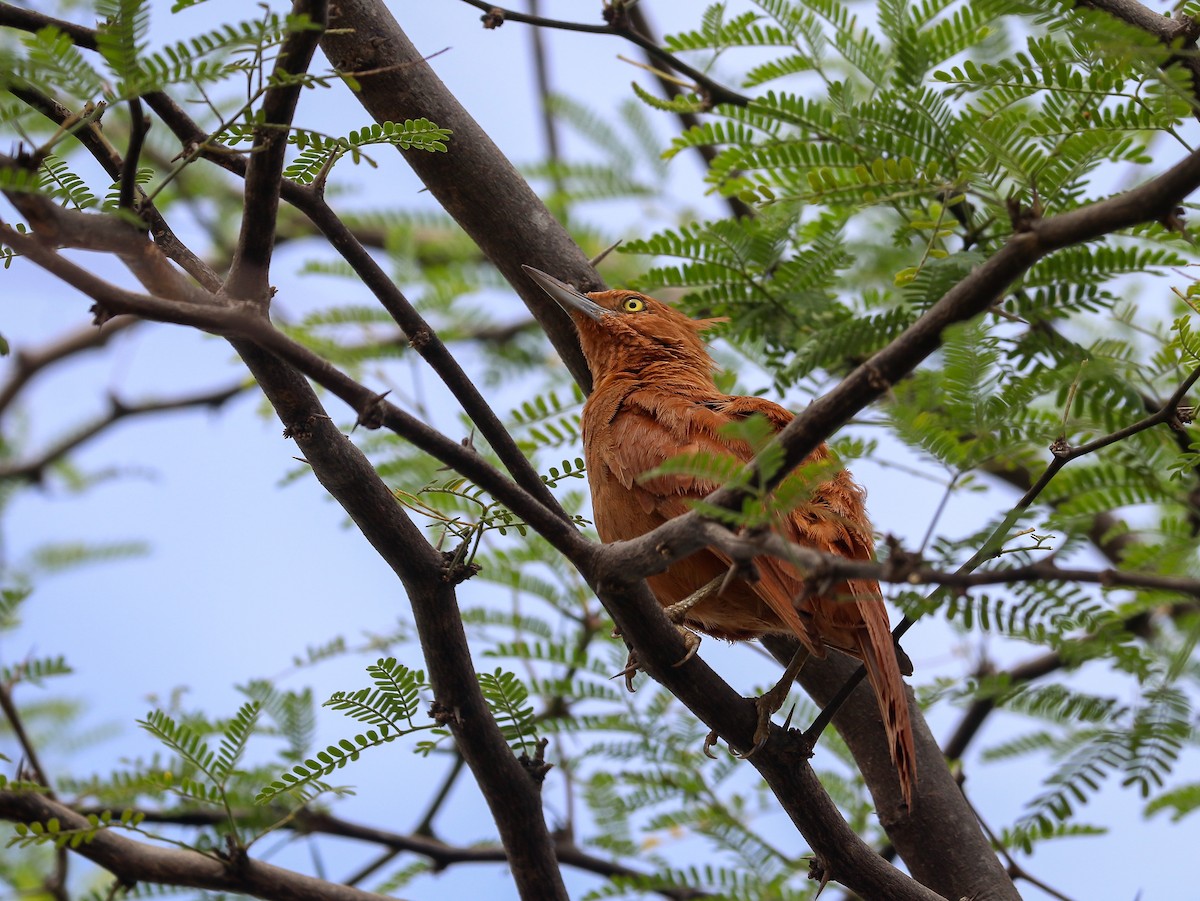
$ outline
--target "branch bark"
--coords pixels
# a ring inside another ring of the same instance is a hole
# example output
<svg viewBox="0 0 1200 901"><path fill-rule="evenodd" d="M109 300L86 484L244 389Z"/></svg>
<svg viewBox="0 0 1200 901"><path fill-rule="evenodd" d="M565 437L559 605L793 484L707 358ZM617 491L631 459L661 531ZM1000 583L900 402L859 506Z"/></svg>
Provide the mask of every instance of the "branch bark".
<svg viewBox="0 0 1200 901"><path fill-rule="evenodd" d="M375 0L342 0L334 11L321 47L338 71L370 73L359 75L361 91L355 96L378 122L425 117L453 131L453 152L442 154L407 152L402 155L431 193L471 237L515 289L554 344L576 381L590 389L591 377L568 316L522 273L521 263L550 270L586 292L606 287L582 252L492 140L447 89L413 45L384 4Z"/></svg>
<svg viewBox="0 0 1200 901"><path fill-rule="evenodd" d="M327 0L293 0L292 16L307 18L313 27L298 29L289 34L281 47L261 109L262 121L256 126L253 145L246 171L246 184L241 227L224 292L234 299L251 301L265 308L269 300L269 268L274 246L275 225L280 197L280 187L287 148L287 137L303 85L297 77L307 70L326 24Z"/></svg>
<svg viewBox="0 0 1200 901"><path fill-rule="evenodd" d="M110 828L97 831L92 839L79 845L74 851L111 872L124 884L132 885L141 882L197 888L217 892L232 892L274 901L379 901L383 896L293 872L243 855L222 859L192 851L158 846L126 838ZM55 817L63 830L89 830L88 820L68 807L42 795L31 792L0 791L0 817L15 822L46 822Z"/></svg>

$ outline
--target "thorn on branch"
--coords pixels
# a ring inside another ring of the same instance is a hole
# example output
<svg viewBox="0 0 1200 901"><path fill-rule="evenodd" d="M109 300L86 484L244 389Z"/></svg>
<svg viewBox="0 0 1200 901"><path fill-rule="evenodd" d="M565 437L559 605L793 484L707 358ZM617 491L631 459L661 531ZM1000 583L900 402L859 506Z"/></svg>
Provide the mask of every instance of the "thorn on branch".
<svg viewBox="0 0 1200 901"><path fill-rule="evenodd" d="M819 896L831 879L831 874L822 860L815 855L810 859L808 879L820 882L817 891L814 895L814 899Z"/></svg>
<svg viewBox="0 0 1200 901"><path fill-rule="evenodd" d="M390 390L374 396L360 411L355 424L355 429L360 425L369 430L375 430L382 426L384 418L384 402Z"/></svg>
<svg viewBox="0 0 1200 901"><path fill-rule="evenodd" d="M524 751L520 754L518 761L529 775L536 785L540 786L544 781L546 775L553 765L545 762L545 750L548 744L548 738L541 738L536 742L534 754L532 758Z"/></svg>
<svg viewBox="0 0 1200 901"><path fill-rule="evenodd" d="M618 239L595 256L589 260L589 264L594 268L598 266L606 257L622 243L623 239Z"/></svg>
<svg viewBox="0 0 1200 901"><path fill-rule="evenodd" d="M1041 218L1041 204L1036 195L1032 206L1028 208L1022 206L1019 199L1011 195L1005 202L1012 227L1014 233L1024 233L1032 231L1035 222Z"/></svg>
<svg viewBox="0 0 1200 901"><path fill-rule="evenodd" d="M28 149L24 144L19 143L14 146L12 151L9 155L15 164L17 168L33 172L40 166L43 155L37 151Z"/></svg>
<svg viewBox="0 0 1200 901"><path fill-rule="evenodd" d="M502 26L505 22L505 17L504 10L494 6L493 8L480 17L484 28L488 30L493 30Z"/></svg>

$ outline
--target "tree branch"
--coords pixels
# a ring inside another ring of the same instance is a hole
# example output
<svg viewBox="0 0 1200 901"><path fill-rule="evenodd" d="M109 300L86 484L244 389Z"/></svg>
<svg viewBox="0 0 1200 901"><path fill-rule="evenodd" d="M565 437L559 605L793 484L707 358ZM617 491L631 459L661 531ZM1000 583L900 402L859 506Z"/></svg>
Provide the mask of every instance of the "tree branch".
<svg viewBox="0 0 1200 901"><path fill-rule="evenodd" d="M497 27L486 23L513 21L545 28L593 34L618 36L636 45L654 60L664 64L695 82L699 89L715 104L725 103L737 106L749 105L751 99L715 81L682 61L628 25L624 9L619 9L617 3L607 8L613 12L611 23L606 25L591 25L535 16L500 7L483 0L462 0L470 5L485 12L485 27Z"/></svg>
<svg viewBox="0 0 1200 901"><path fill-rule="evenodd" d="M333 425L307 381L286 363L244 340L234 343L323 486L338 501L385 562L398 574L408 596L435 699L434 715L449 727L487 802L508 855L513 878L522 898L565 901L567 895L542 809L540 789L510 749L485 702L474 671L452 581L443 555L431 546L360 451ZM566 526L562 519L547 513L554 522Z"/></svg>
<svg viewBox="0 0 1200 901"><path fill-rule="evenodd" d="M383 847L397 854L407 852L417 854L429 860L438 871L463 863L505 862L509 858L503 847L473 845L467 846L453 845L419 832L404 834L355 823L318 810L304 809L281 827L300 834L320 834L346 838ZM569 841L560 837L555 840L559 862L583 871L606 877L645 877L644 873L587 853ZM192 827L218 826L229 821L224 812L199 809L175 811L134 808L144 822ZM658 892L662 897L682 900L709 897L706 893L690 889L663 889ZM100 815L108 808L98 806L74 807L81 816ZM363 876L346 880L347 884L354 884ZM235 818L241 818L235 810Z"/></svg>
<svg viewBox="0 0 1200 901"><path fill-rule="evenodd" d="M657 45L652 27L646 15L644 6L639 3L631 6L627 10L630 28L643 36L652 43ZM755 210L734 194L723 198L731 214L736 218L752 218L757 215ZM676 82L655 71L654 75L663 94L670 100L682 96L683 90ZM681 127L684 131L700 126L700 121L695 113L683 111L678 111L675 115ZM709 144L695 145L695 150L702 160L707 171L717 155L715 148ZM647 52L646 57L652 61L655 57Z"/></svg>
<svg viewBox="0 0 1200 901"><path fill-rule="evenodd" d="M38 348L29 350L17 348L13 354L13 361L8 379L0 387L0 418L9 409L27 383L57 362L87 351L104 347L114 336L141 322L136 317L122 316L110 320L101 328L89 326L74 330Z"/></svg>
<svg viewBox="0 0 1200 901"><path fill-rule="evenodd" d="M114 828L98 829L91 840L80 844L73 851L108 870L124 883L130 885L142 882L190 887L219 892L232 892L275 901L378 901L382 896L297 873L242 855L223 859L193 851L151 845L118 835ZM30 792L0 791L0 818L23 823L45 823L55 817L63 830L92 830L89 821L68 807L46 796Z"/></svg>
<svg viewBox="0 0 1200 901"><path fill-rule="evenodd" d="M293 0L292 17L306 17L312 25L291 32L282 44L261 109L262 121L255 127L254 140L246 170L246 181L241 228L224 291L231 298L254 301L265 309L269 299L269 270L273 247L283 169L288 145L287 138L304 82L296 77L307 70L326 24L327 0Z"/></svg>
<svg viewBox="0 0 1200 901"><path fill-rule="evenodd" d="M371 73L359 76L361 91L355 96L378 123L425 117L453 131L454 152L445 154L405 152L401 155L435 197L507 279L546 332L578 384L590 386L590 375L570 318L523 274L522 263L553 270L558 276L588 291L606 287L582 252L492 140L446 88L401 29L385 5L377 0L344 0L338 4L321 47L338 71Z"/></svg>
<svg viewBox="0 0 1200 901"><path fill-rule="evenodd" d="M250 386L243 381L225 388L171 398L129 404L114 396L110 396L108 413L53 445L33 459L0 466L0 480L23 480L41 484L47 469L84 444L103 433L121 420L152 414L203 407L218 409L230 400L245 391Z"/></svg>

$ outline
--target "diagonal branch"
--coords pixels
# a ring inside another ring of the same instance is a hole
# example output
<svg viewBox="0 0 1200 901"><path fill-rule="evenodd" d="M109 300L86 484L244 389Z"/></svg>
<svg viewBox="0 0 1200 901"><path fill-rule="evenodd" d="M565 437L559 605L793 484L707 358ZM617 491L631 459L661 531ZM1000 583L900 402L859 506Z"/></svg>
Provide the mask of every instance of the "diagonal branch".
<svg viewBox="0 0 1200 901"><path fill-rule="evenodd" d="M257 126L246 172L246 185L241 228L224 291L231 298L252 301L265 307L269 300L269 267L274 245L275 228L288 135L303 86L300 76L307 70L326 24L327 0L293 0L292 19L302 23L283 42L261 110L262 120Z"/></svg>
<svg viewBox="0 0 1200 901"><path fill-rule="evenodd" d="M405 852L419 855L429 860L438 872L456 864L502 862L509 860L503 847L483 845L453 845L419 832L404 834L363 825L315 809L303 809L281 827L302 834L320 834L342 837L380 846L393 852L388 859ZM644 877L646 874L612 861L608 861L590 854L560 836L556 838L556 853L560 863L583 871L610 878ZM142 822L197 827L218 826L229 819L223 812L200 809L174 811L134 808L142 817ZM709 897L705 892L686 888L664 888L657 891L661 896L679 901ZM102 814L107 807L75 807L78 814L85 816ZM346 881L353 885L358 879L352 879Z"/></svg>
<svg viewBox="0 0 1200 901"><path fill-rule="evenodd" d="M147 222L156 244L163 249L164 253L209 290L215 290L219 285L219 280L209 267L179 240L159 212L136 183L136 165L132 176L127 175L130 170L117 151L111 144L97 121L90 121L75 132L75 136L100 164L111 179L121 180L123 193L128 179L132 180L131 190L137 199L137 215ZM76 118L71 111L56 100L27 85L11 85L8 90L20 100L38 111L50 121L61 127ZM5 10L0 3L0 19ZM131 136L131 150L135 142Z"/></svg>
<svg viewBox="0 0 1200 901"><path fill-rule="evenodd" d="M485 12L485 28L507 21L519 22L539 27L593 34L618 36L638 46L655 61L666 65L695 82L713 104L725 103L737 106L749 105L751 99L717 82L682 61L630 26L626 18L627 14L619 3L606 7L612 13L610 25L593 25L546 18L503 8L483 0L462 0L468 4Z"/></svg>
<svg viewBox="0 0 1200 901"><path fill-rule="evenodd" d="M58 362L89 350L102 348L116 335L139 323L136 317L117 317L106 323L103 328L89 326L71 331L40 347L32 349L16 349L13 354L13 362L8 378L0 387L0 418L8 410L27 384L38 375Z"/></svg>
<svg viewBox="0 0 1200 901"><path fill-rule="evenodd" d="M580 249L490 137L453 96L404 33L385 4L376 0L342 0L336 7L321 48L338 71L368 73L359 76L360 90L355 97L378 123L425 117L453 131L453 152L442 154L407 152L401 155L429 190L510 283L542 327L579 385L590 387L590 374L570 319L520 268L523 263L546 269L588 291L606 287Z"/></svg>
<svg viewBox="0 0 1200 901"><path fill-rule="evenodd" d="M629 27L655 44L652 27L641 4L634 4L628 9ZM728 195L724 200L731 214L736 218L752 218L757 215L754 209L736 195ZM664 95L669 99L675 99L683 94L683 89L672 79L664 77L662 73L654 71L655 78ZM682 130L686 131L700 126L700 120L694 112L680 111L675 114ZM712 145L704 144L694 146L707 170L716 158L718 152ZM653 56L647 52L647 57L653 61Z"/></svg>
<svg viewBox="0 0 1200 901"><path fill-rule="evenodd" d="M421 316L354 235L326 203L322 192L277 178L283 196L304 213L343 256L406 334L412 344L442 379L518 483L550 509L562 512L554 497L491 408L428 323ZM209 290L216 290L218 278L176 239L161 216L148 204L143 205L150 216L157 243L178 250L174 257ZM205 145L209 137L166 95L151 95L150 102L186 146ZM114 178L128 169L94 123L80 136L84 144ZM66 108L30 88L13 90L17 95L60 125L71 115ZM205 156L247 180L246 197L250 198L250 167L243 158L213 151ZM132 265L146 266L145 254L123 254Z"/></svg>
<svg viewBox="0 0 1200 901"><path fill-rule="evenodd" d="M0 480L21 480L39 483L43 481L47 469L81 446L110 429L115 424L125 419L171 411L201 408L218 409L250 386L243 381L229 387L172 398L134 403L127 403L114 396L110 397L107 413L45 450L35 458L0 466Z"/></svg>
<svg viewBox="0 0 1200 901"><path fill-rule="evenodd" d="M231 892L274 901L380 901L382 896L290 871L241 854L225 858L183 849L156 846L119 835L113 828L98 829L89 841L81 842L73 851L111 872L124 884L131 885L141 882L197 888L220 893ZM0 818L15 822L44 824L56 818L62 830L92 831L90 822L72 809L46 796L30 792L0 791Z"/></svg>

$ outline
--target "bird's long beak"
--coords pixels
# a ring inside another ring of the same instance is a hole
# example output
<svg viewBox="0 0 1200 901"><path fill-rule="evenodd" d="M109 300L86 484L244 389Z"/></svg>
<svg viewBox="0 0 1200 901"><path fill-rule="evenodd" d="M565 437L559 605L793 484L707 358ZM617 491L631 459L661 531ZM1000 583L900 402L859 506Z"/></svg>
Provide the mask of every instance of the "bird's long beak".
<svg viewBox="0 0 1200 901"><path fill-rule="evenodd" d="M556 278L528 265L522 265L523 270L550 296L567 312L577 311L594 320L598 320L612 312Z"/></svg>

